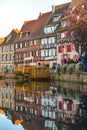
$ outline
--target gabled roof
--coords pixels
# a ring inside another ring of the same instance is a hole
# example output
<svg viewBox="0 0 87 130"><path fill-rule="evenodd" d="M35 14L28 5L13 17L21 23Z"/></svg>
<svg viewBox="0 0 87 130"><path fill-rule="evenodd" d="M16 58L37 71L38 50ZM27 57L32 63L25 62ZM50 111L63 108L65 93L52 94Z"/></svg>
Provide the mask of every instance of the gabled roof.
<svg viewBox="0 0 87 130"><path fill-rule="evenodd" d="M24 23L21 29L21 31L22 33L29 32L31 33L31 31L33 27L33 26L37 20L32 20L28 21L24 21Z"/></svg>
<svg viewBox="0 0 87 130"><path fill-rule="evenodd" d="M8 34L10 35L7 35L2 43L2 45L7 44L12 44L15 39L17 35L20 31L18 29L14 29Z"/></svg>
<svg viewBox="0 0 87 130"><path fill-rule="evenodd" d="M41 34L43 30L46 23L47 23L52 12L46 12L48 13L43 13L42 15L41 12L34 26L33 27L32 31L30 35L30 39L38 38Z"/></svg>
<svg viewBox="0 0 87 130"><path fill-rule="evenodd" d="M56 22L54 22L53 23L53 18L56 16L58 16L62 14L63 14L64 11L69 7L70 3L65 3L67 4L58 5L54 6L54 12L52 16L47 24L47 25L51 24L55 24ZM57 20L57 24L58 22Z"/></svg>
<svg viewBox="0 0 87 130"><path fill-rule="evenodd" d="M69 7L70 3L66 3L64 4L60 4L62 5L55 6L55 10L54 15L59 14L61 14Z"/></svg>
<svg viewBox="0 0 87 130"><path fill-rule="evenodd" d="M15 40L13 41L16 42L24 41L29 38L35 23L36 23L37 20L31 20L29 21L24 21L24 22L21 29L19 34L17 36ZM26 38L25 35L26 32L29 34ZM20 34L21 32L22 33L22 37L20 39Z"/></svg>

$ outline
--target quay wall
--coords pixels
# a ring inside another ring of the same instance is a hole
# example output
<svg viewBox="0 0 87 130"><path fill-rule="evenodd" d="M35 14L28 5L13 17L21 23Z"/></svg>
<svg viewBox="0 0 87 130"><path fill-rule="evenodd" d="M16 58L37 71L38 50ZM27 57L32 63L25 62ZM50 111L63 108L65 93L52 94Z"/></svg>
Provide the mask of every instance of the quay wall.
<svg viewBox="0 0 87 130"><path fill-rule="evenodd" d="M59 74L55 74L54 80L63 81L71 82L83 84L87 84L87 72L84 72L80 73L71 73L73 74L65 73L66 74L63 73Z"/></svg>

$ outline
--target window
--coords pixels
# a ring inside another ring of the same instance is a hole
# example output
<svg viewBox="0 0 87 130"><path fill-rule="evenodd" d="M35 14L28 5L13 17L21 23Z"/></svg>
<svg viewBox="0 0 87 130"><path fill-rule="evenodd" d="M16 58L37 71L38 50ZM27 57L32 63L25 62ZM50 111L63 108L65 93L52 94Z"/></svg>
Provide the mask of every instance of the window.
<svg viewBox="0 0 87 130"><path fill-rule="evenodd" d="M25 42L25 48L27 46L27 42Z"/></svg>
<svg viewBox="0 0 87 130"><path fill-rule="evenodd" d="M45 44L44 43L44 39L41 39L41 45Z"/></svg>
<svg viewBox="0 0 87 130"><path fill-rule="evenodd" d="M22 43L20 43L20 48L22 48Z"/></svg>
<svg viewBox="0 0 87 130"><path fill-rule="evenodd" d="M41 50L41 57L44 57L45 55L45 54L44 50Z"/></svg>
<svg viewBox="0 0 87 130"><path fill-rule="evenodd" d="M23 34L21 31L19 35L21 39L22 36Z"/></svg>
<svg viewBox="0 0 87 130"><path fill-rule="evenodd" d="M33 41L30 41L30 45L33 45Z"/></svg>
<svg viewBox="0 0 87 130"><path fill-rule="evenodd" d="M62 15L58 15L60 16L56 16L53 18L53 22L59 21L59 19L60 19Z"/></svg>
<svg viewBox="0 0 87 130"><path fill-rule="evenodd" d="M16 43L15 48L18 48L18 44L17 45Z"/></svg>
<svg viewBox="0 0 87 130"><path fill-rule="evenodd" d="M10 59L12 62L13 58L13 55L10 55Z"/></svg>
<svg viewBox="0 0 87 130"><path fill-rule="evenodd" d="M44 38L44 43L47 44L47 38Z"/></svg>
<svg viewBox="0 0 87 130"><path fill-rule="evenodd" d="M25 32L25 36L28 37L29 33L30 32Z"/></svg>
<svg viewBox="0 0 87 130"><path fill-rule="evenodd" d="M30 52L30 57L33 56L31 50Z"/></svg>
<svg viewBox="0 0 87 130"><path fill-rule="evenodd" d="M36 104L40 103L39 102L37 97L36 100Z"/></svg>
<svg viewBox="0 0 87 130"><path fill-rule="evenodd" d="M44 33L47 34L48 32L47 33L47 28L44 28Z"/></svg>
<svg viewBox="0 0 87 130"><path fill-rule="evenodd" d="M13 45L10 45L10 51L13 51Z"/></svg>
<svg viewBox="0 0 87 130"><path fill-rule="evenodd" d="M53 56L57 55L56 54L56 50L54 49L52 49Z"/></svg>
<svg viewBox="0 0 87 130"><path fill-rule="evenodd" d="M35 46L37 42L35 41L37 40L34 40L34 44Z"/></svg>
<svg viewBox="0 0 87 130"><path fill-rule="evenodd" d="M36 56L38 56L38 51L36 51Z"/></svg>
<svg viewBox="0 0 87 130"><path fill-rule="evenodd" d="M64 38L65 37L64 33L61 33L61 38Z"/></svg>
<svg viewBox="0 0 87 130"><path fill-rule="evenodd" d="M66 27L66 21L62 21L61 23L61 27Z"/></svg>
<svg viewBox="0 0 87 130"><path fill-rule="evenodd" d="M53 33L55 30L55 26L48 26L50 27L45 27L44 30L45 35L46 34Z"/></svg>
<svg viewBox="0 0 87 130"><path fill-rule="evenodd" d="M48 38L48 43L51 44L52 42L51 37Z"/></svg>
<svg viewBox="0 0 87 130"><path fill-rule="evenodd" d="M49 56L52 56L52 49L50 49L49 52Z"/></svg>
<svg viewBox="0 0 87 130"><path fill-rule="evenodd" d="M45 50L45 56L48 56L48 50Z"/></svg>
<svg viewBox="0 0 87 130"><path fill-rule="evenodd" d="M5 48L7 53L9 50L9 46L5 46L7 47Z"/></svg>
<svg viewBox="0 0 87 130"><path fill-rule="evenodd" d="M54 37L52 37L52 43L55 43L56 38Z"/></svg>

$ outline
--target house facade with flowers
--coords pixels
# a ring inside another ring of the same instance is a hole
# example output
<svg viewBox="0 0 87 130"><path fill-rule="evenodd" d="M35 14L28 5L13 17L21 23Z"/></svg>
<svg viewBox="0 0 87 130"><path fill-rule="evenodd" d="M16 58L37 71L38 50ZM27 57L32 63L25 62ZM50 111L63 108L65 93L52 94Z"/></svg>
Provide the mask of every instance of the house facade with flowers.
<svg viewBox="0 0 87 130"><path fill-rule="evenodd" d="M80 42L75 40L75 39L73 27L75 25L72 25L71 25L70 17L70 15L73 15L74 9L77 7L81 6L83 7L86 2L86 0L78 1L72 0L72 1L69 5L69 6L65 12L64 11L63 16L60 22L60 29L57 30L57 39L58 43L57 50L57 60L58 64L63 64L67 62L67 61L71 59L75 62L78 62L79 58L80 58L81 48L79 43L77 42ZM79 16L76 16L77 20L79 20ZM67 14L69 13L65 13L69 11L71 13ZM72 30L68 29L71 28L71 26L72 26L72 28Z"/></svg>

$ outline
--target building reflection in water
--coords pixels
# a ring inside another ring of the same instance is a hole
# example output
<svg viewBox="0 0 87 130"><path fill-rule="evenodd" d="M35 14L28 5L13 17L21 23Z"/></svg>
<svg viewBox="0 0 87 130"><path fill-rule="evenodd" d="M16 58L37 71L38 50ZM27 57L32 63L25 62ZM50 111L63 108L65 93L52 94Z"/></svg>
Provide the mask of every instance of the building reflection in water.
<svg viewBox="0 0 87 130"><path fill-rule="evenodd" d="M33 115L37 117L40 117L40 119L44 119L44 126L46 129L57 130L71 130L75 129L78 130L82 130L84 123L87 124L84 119L83 125L81 119L83 110L80 109L80 105L82 105L82 107L84 103L83 98L87 93L87 85L81 85L69 83L57 82L48 82L42 81L44 82L32 81L27 83L19 82L12 81L8 80L0 80L0 108L6 109L13 110L20 113L26 114ZM81 117L81 118L79 117L80 115ZM87 120L87 117L85 117L86 118Z"/></svg>
<svg viewBox="0 0 87 130"><path fill-rule="evenodd" d="M9 80L0 80L0 107L3 108L7 108L13 110L15 109L15 84L14 80L13 82Z"/></svg>

